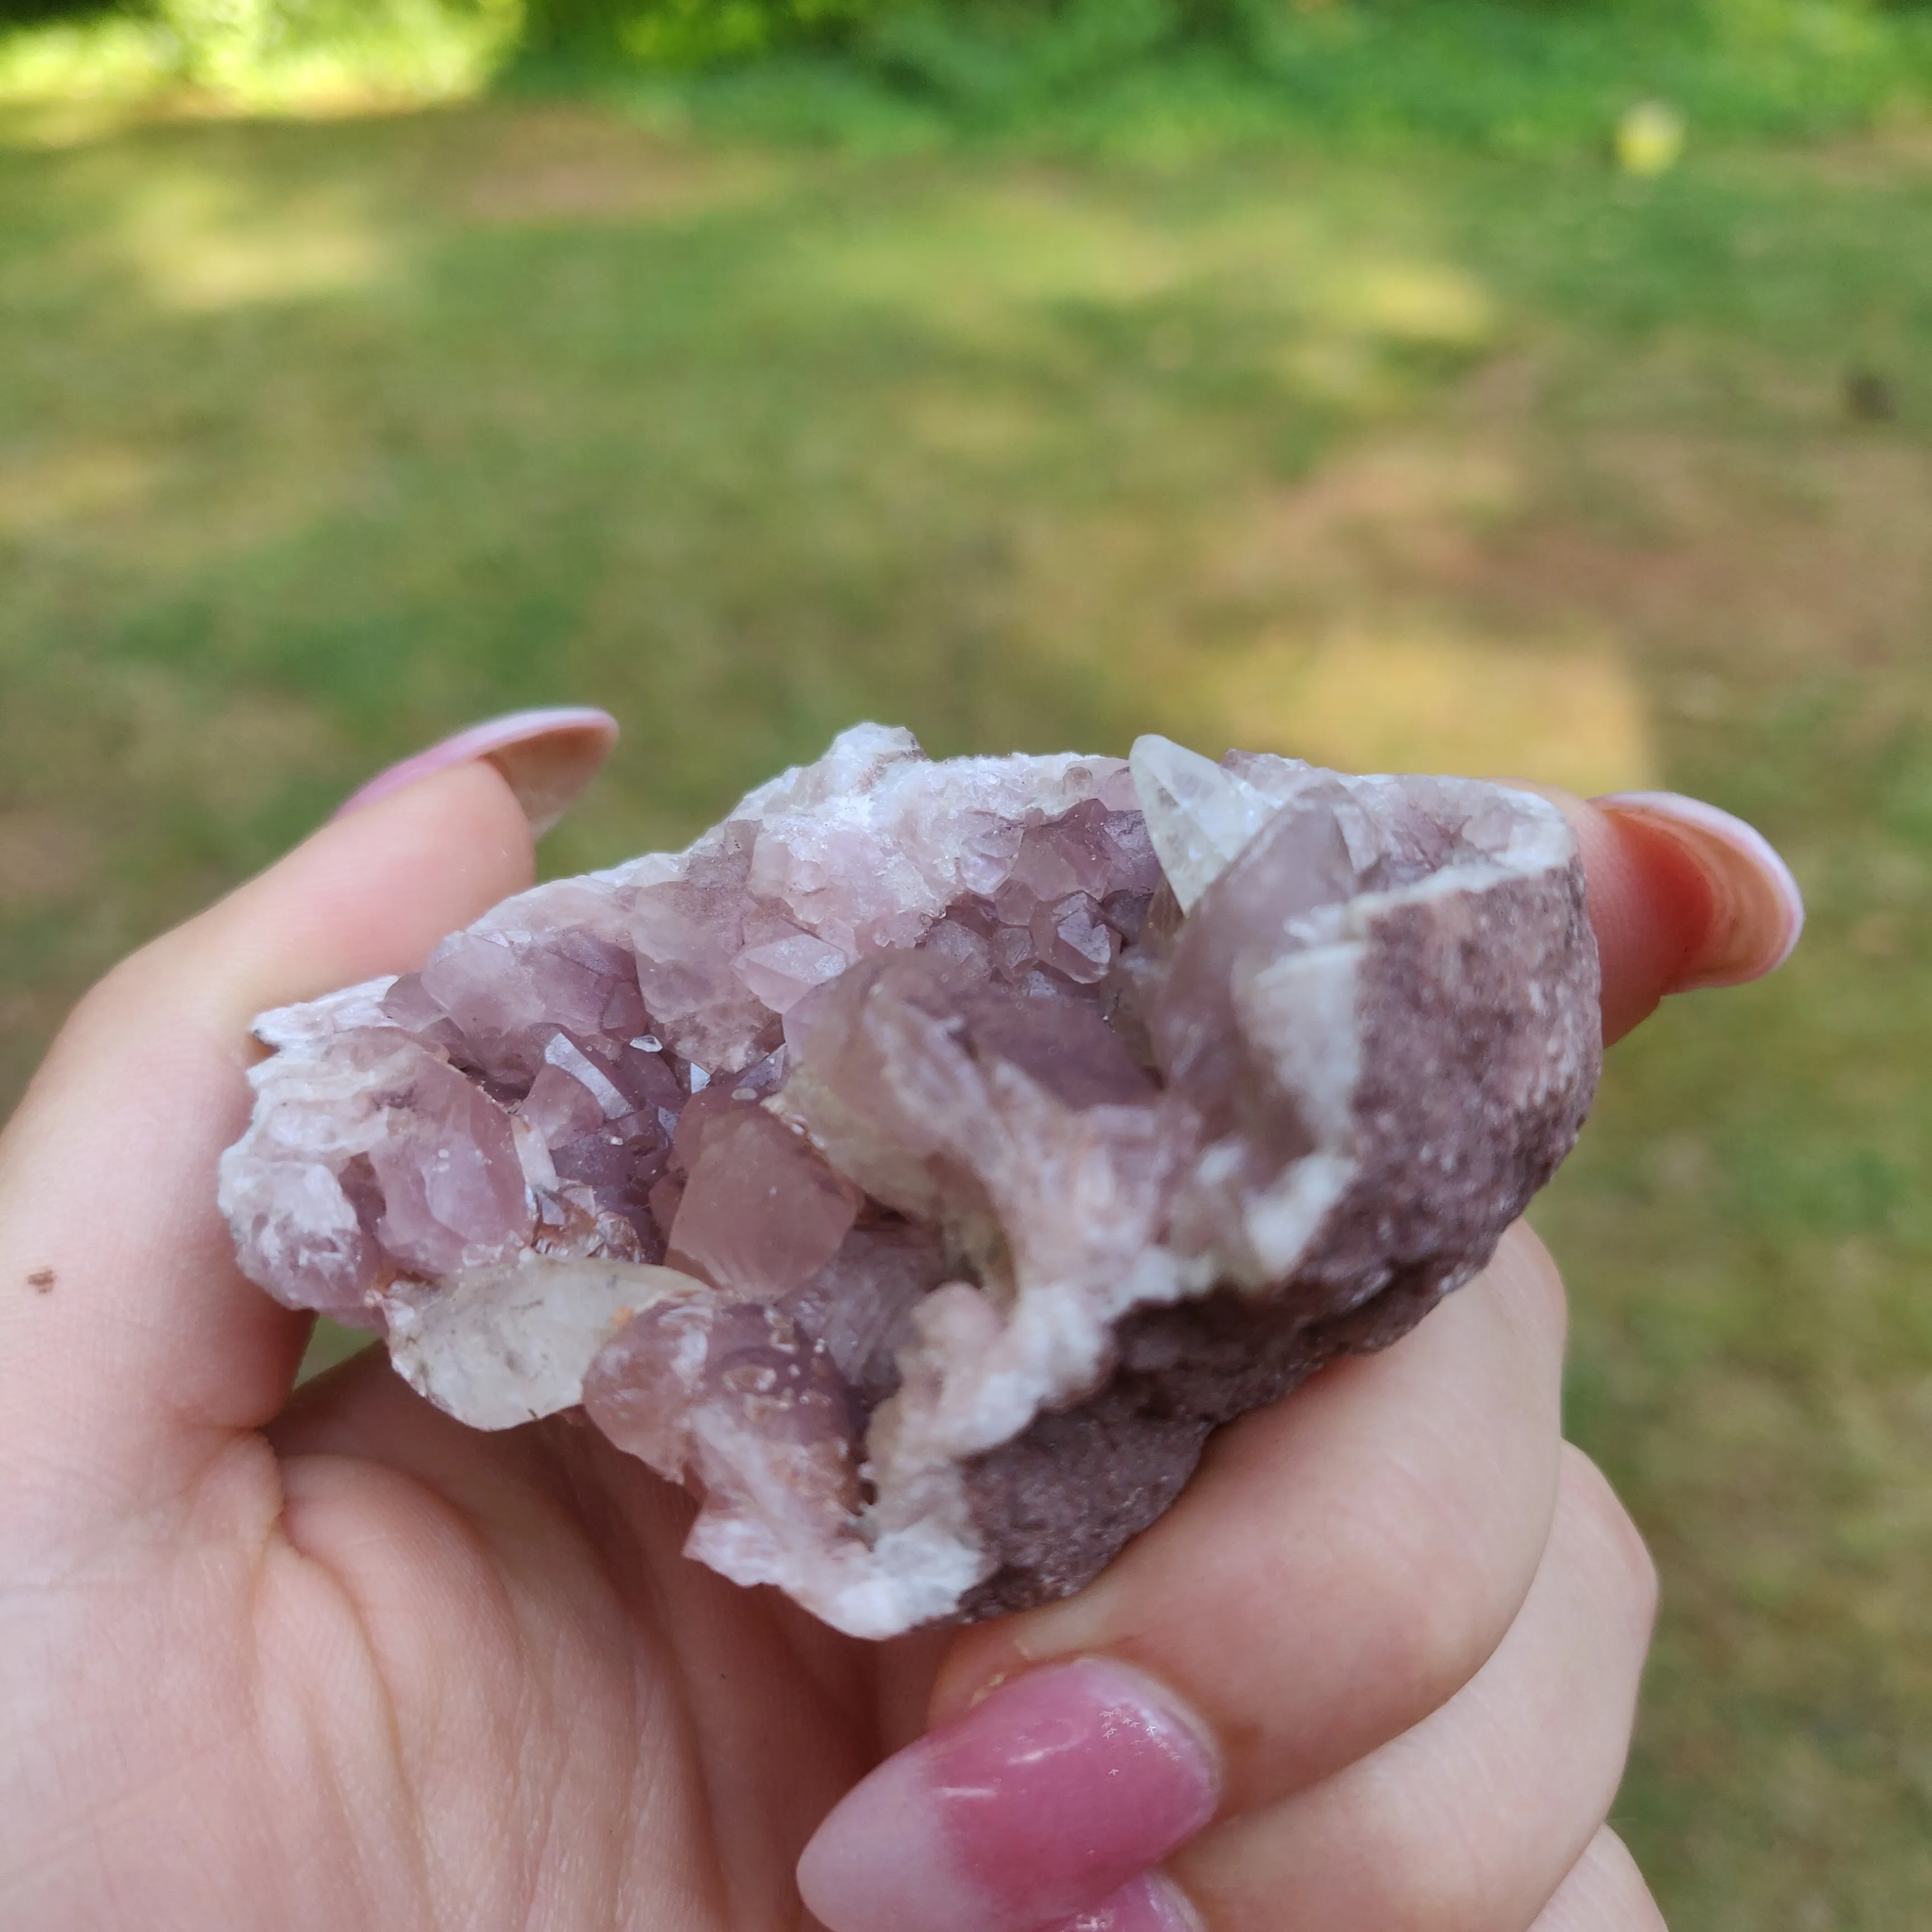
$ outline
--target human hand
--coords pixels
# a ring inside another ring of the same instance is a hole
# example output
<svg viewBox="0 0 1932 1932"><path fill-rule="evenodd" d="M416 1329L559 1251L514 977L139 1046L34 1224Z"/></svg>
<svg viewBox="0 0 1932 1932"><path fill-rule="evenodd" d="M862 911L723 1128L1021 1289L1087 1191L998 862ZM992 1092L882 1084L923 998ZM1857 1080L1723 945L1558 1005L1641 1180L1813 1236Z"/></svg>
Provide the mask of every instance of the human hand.
<svg viewBox="0 0 1932 1932"><path fill-rule="evenodd" d="M1384 1355L1338 1364L1287 1402L1224 1430L1184 1498L1080 1597L1000 1623L870 1646L838 1636L770 1591L744 1592L680 1556L689 1500L568 1418L484 1436L430 1408L371 1354L288 1398L307 1327L240 1278L213 1202L214 1158L248 1115L246 1024L255 1011L418 962L437 939L530 879L530 825L496 766L470 758L368 801L214 909L130 959L82 1003L0 1143L0 1919L26 1928L187 1928L798 1927L797 1858L812 1907L837 1932L1000 1932L1068 1918L1128 1932L1204 1918L1210 1932L1316 1927L1626 1932L1657 1922L1629 1861L1600 1826L1619 1773L1650 1614L1650 1573L1634 1530L1589 1466L1558 1444L1561 1287L1533 1238L1515 1231L1489 1270ZM1724 864L1734 834L1574 805L1605 964L1606 1032L1623 1031L1671 987L1765 969L1779 944L1775 874ZM595 733L556 765L498 752L528 796L589 776Z"/></svg>

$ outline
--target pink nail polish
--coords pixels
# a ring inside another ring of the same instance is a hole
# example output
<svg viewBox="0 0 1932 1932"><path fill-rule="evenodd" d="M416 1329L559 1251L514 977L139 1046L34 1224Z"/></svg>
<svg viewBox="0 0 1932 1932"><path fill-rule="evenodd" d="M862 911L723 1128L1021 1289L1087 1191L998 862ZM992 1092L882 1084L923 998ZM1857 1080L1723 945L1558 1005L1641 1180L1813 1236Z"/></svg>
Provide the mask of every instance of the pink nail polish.
<svg viewBox="0 0 1932 1932"><path fill-rule="evenodd" d="M806 1903L832 1932L1026 1932L1100 1908L1207 1824L1215 1808L1218 1772L1206 1738L1164 1695L1136 1672L1110 1663L1084 1660L1034 1670L994 1692L960 1719L890 1758L844 1798L806 1847L797 1875ZM1152 1891L1128 1898L1123 1910L1171 1903ZM1151 1932L1162 1921L1124 1921L1122 1932Z"/></svg>
<svg viewBox="0 0 1932 1932"><path fill-rule="evenodd" d="M1727 812L1694 798L1668 792L1633 792L1603 796L1594 802L1616 816L1637 820L1675 843L1702 873L1712 895L1712 920L1703 946L1672 991L1735 986L1764 976L1788 958L1802 931L1805 912L1799 888L1783 859L1756 829Z"/></svg>
<svg viewBox="0 0 1932 1932"><path fill-rule="evenodd" d="M616 721L602 710L585 707L556 707L514 712L472 727L385 770L361 788L338 808L337 818L385 799L430 776L476 760L487 759L500 770L519 800L537 837L553 827L607 758L619 734Z"/></svg>
<svg viewBox="0 0 1932 1932"><path fill-rule="evenodd" d="M1150 1873L1131 1881L1099 1906L1060 1922L1051 1932L1200 1932L1200 1919L1176 1886L1162 1874Z"/></svg>

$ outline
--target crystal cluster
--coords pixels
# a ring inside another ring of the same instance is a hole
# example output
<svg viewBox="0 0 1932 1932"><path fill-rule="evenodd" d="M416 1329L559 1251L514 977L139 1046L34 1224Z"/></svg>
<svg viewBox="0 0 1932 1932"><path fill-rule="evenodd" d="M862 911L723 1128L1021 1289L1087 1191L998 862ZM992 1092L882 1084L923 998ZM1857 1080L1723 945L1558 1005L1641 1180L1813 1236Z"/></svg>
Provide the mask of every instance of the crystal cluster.
<svg viewBox="0 0 1932 1932"><path fill-rule="evenodd" d="M263 1016L254 1122L223 1161L220 1196L246 1271L284 1303L382 1330L398 1370L430 1399L479 1428L502 1428L580 1406L614 1443L703 1496L688 1552L744 1583L773 1582L838 1628L866 1637L1020 1606L1077 1588L1178 1496L1211 1430L1346 1352L1384 1346L1472 1272L1574 1141L1598 1073L1597 964L1573 842L1561 815L1538 796L1465 779L1346 776L1264 754L1210 760L1154 737L1132 756L927 760L908 733L867 724L757 791L688 850L533 889L442 942L422 970Z"/></svg>

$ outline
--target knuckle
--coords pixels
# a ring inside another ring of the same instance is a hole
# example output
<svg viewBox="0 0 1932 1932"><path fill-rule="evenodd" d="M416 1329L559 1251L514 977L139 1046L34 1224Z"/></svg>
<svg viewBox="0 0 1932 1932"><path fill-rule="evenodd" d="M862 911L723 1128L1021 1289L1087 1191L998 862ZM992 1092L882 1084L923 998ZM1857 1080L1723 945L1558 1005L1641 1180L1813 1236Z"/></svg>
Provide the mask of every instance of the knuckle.
<svg viewBox="0 0 1932 1932"><path fill-rule="evenodd" d="M1526 1221L1519 1220L1504 1232L1486 1274L1502 1302L1516 1320L1542 1333L1560 1355L1568 1331L1567 1295L1559 1270L1546 1247Z"/></svg>
<svg viewBox="0 0 1932 1932"><path fill-rule="evenodd" d="M1385 1493L1378 1506L1365 1512L1357 1524L1358 1540L1350 1566L1358 1570L1355 1601L1385 1606L1376 1648L1378 1670L1386 1684L1403 1687L1408 1704L1418 1712L1435 1708L1462 1687L1492 1652L1516 1608L1522 1592L1502 1586L1490 1561L1472 1556L1480 1542L1457 1512L1418 1480Z"/></svg>
<svg viewBox="0 0 1932 1932"><path fill-rule="evenodd" d="M1640 1640L1647 1638L1656 1612L1660 1586L1655 1564L1636 1524L1595 1464L1583 1452L1566 1443L1558 1510L1570 1516L1587 1550L1587 1559L1599 1571L1606 1607Z"/></svg>
<svg viewBox="0 0 1932 1932"><path fill-rule="evenodd" d="M82 994L70 1014L67 1028L77 1034L123 1028L142 1015L154 998L158 984L169 975L182 947L182 928L177 928L150 940L112 965Z"/></svg>

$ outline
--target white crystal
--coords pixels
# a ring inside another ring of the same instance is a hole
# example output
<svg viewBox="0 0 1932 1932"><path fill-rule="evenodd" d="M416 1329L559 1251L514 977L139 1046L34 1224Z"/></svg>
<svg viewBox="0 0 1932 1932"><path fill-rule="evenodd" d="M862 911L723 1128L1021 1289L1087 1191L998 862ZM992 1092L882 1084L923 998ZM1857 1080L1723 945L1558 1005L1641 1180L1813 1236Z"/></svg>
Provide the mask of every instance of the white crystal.
<svg viewBox="0 0 1932 1932"><path fill-rule="evenodd" d="M451 1414L479 1430L506 1430L572 1407L581 1400L584 1374L601 1348L638 1312L669 1298L710 1293L705 1285L670 1268L610 1260L546 1258L530 1254L514 1263L462 1271L434 1288L413 1282L399 1282L384 1299L392 1361L410 1385Z"/></svg>
<svg viewBox="0 0 1932 1932"><path fill-rule="evenodd" d="M1162 736L1150 734L1136 740L1128 764L1161 867L1184 913L1190 910L1206 889L1234 860L1281 806L1246 781L1202 755Z"/></svg>

